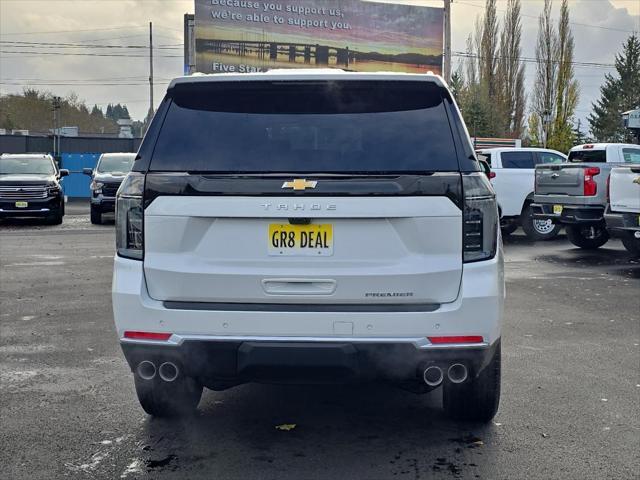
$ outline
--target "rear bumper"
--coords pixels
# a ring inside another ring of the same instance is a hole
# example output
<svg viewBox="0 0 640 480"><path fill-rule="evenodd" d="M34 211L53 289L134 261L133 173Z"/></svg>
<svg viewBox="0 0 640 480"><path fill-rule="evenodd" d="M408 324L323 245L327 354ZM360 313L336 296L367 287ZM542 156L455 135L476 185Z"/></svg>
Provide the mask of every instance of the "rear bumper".
<svg viewBox="0 0 640 480"><path fill-rule="evenodd" d="M27 208L16 207L16 202L20 201L19 199L5 200L0 200L0 218L20 218L43 217L56 214L60 211L63 201L63 197L57 195L43 199L24 199L28 204Z"/></svg>
<svg viewBox="0 0 640 480"><path fill-rule="evenodd" d="M626 213L611 212L608 208L605 214L605 219L608 230L619 231L631 231L633 232L640 231L640 213L624 212Z"/></svg>
<svg viewBox="0 0 640 480"><path fill-rule="evenodd" d="M542 220L552 220L553 223L564 224L601 224L604 220L604 207L600 206L581 206L562 204L540 203L534 203L531 205L534 218ZM554 205L558 205L562 206L562 213L554 213Z"/></svg>
<svg viewBox="0 0 640 480"><path fill-rule="evenodd" d="M199 338L193 337L162 345L123 341L121 345L132 372L142 360L148 360L158 365L166 361L174 362L185 375L196 378L204 385L214 389L247 382L322 383L344 383L360 381L381 380L400 382L418 380L427 365L439 365L445 372L452 363L463 363L472 376L480 373L490 361L499 340L492 345L474 345L463 347L449 347L417 346L411 342L354 341L334 339L330 341L266 339L256 340L241 339Z"/></svg>
<svg viewBox="0 0 640 480"><path fill-rule="evenodd" d="M314 377L349 380L372 377L415 378L417 365L423 362L446 362L452 359L468 362L473 371L481 369L500 336L504 301L503 259L501 249L495 258L488 261L465 264L458 298L453 302L425 309L343 309L339 305L315 309L302 305L261 309L259 305L220 309L189 309L174 305L169 308L162 302L149 297L145 283L142 262L116 257L113 280L113 306L116 328L127 360L133 367L145 356L164 358L171 356L190 374L202 378L205 385L216 381L240 382L259 379L302 379ZM484 342L470 345L435 345L427 341L428 336L480 335ZM124 332L129 330L151 332L169 332L173 334L167 343L125 339Z"/></svg>

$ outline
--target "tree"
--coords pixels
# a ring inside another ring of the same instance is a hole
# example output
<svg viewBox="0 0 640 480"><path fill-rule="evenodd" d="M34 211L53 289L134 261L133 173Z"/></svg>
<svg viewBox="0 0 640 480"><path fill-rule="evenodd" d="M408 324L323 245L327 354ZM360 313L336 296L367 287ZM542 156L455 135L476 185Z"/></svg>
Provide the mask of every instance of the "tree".
<svg viewBox="0 0 640 480"><path fill-rule="evenodd" d="M538 20L539 29L535 51L536 65L536 75L531 108L532 112L529 121L529 128L532 141L536 138L536 143L541 143L546 146L551 133L552 125L551 116L556 106L556 97L555 93L558 71L558 65L555 60L555 56L558 50L557 44L558 40L552 25L551 14L552 0L545 0L543 10Z"/></svg>
<svg viewBox="0 0 640 480"><path fill-rule="evenodd" d="M102 111L98 106L94 104L94 106L91 111L91 116L98 118L104 118L104 115Z"/></svg>
<svg viewBox="0 0 640 480"><path fill-rule="evenodd" d="M496 11L496 0L489 0L486 4L484 15L476 19L475 32L468 37L464 63L461 67L458 76L462 83L462 87L456 85L456 96L469 129L474 136L488 137L503 136L514 138L521 136L525 106L524 83L524 65L521 58L521 0L509 0L502 27L499 24Z"/></svg>
<svg viewBox="0 0 640 480"><path fill-rule="evenodd" d="M503 29L500 37L499 56L496 74L498 82L498 98L500 107L501 123L498 130L510 137L517 138L521 136L523 125L526 97L524 91L524 80L525 68L521 58L521 39L522 35L521 18L521 0L509 0L503 23Z"/></svg>
<svg viewBox="0 0 640 480"><path fill-rule="evenodd" d="M640 107L640 40L636 34L630 36L624 44L622 53L616 55L615 61L616 75L606 74L604 83L600 88L600 98L592 106L593 111L588 118L592 133L598 141L611 142L633 142L633 137L630 131L622 127L621 114L628 110Z"/></svg>
<svg viewBox="0 0 640 480"><path fill-rule="evenodd" d="M450 89L454 98L458 103L462 99L460 98L462 93L464 89L464 80L460 72L457 71L452 74L451 79L449 83Z"/></svg>
<svg viewBox="0 0 640 480"><path fill-rule="evenodd" d="M552 23L551 14L552 0L545 0L543 11L539 18L539 28L536 49L536 78L534 86L531 113L529 120L529 133L532 143L567 152L573 144L572 123L579 97L579 86L574 77L573 57L574 47L573 37L569 24L569 15L568 0L562 0L560 20L556 31Z"/></svg>
<svg viewBox="0 0 640 480"><path fill-rule="evenodd" d="M568 0L562 0L561 13L558 28L557 57L558 67L556 84L555 115L552 136L548 141L549 147L565 152L573 146L572 129L571 123L579 98L579 86L577 81L574 77L573 57L574 51L574 39L569 24L569 15Z"/></svg>
<svg viewBox="0 0 640 480"><path fill-rule="evenodd" d="M500 118L500 113L495 111L491 93L496 91L496 78L498 25L496 13L496 0L488 0L485 11L484 16L476 19L474 35L468 36L465 67L466 73L466 84L459 96L459 100L464 118L473 136L495 136L498 130L497 126Z"/></svg>
<svg viewBox="0 0 640 480"><path fill-rule="evenodd" d="M572 132L573 138L573 145L579 145L589 143L592 141L586 134L582 129L582 124L579 118Z"/></svg>
<svg viewBox="0 0 640 480"><path fill-rule="evenodd" d="M16 94L0 95L0 128L15 129L26 129L32 132L47 133L53 128L52 104L53 96L50 92L45 92L32 89L25 89L22 94ZM91 115L84 101L80 101L77 95L71 94L60 102L60 117L64 126L78 126L80 133L87 134L102 132L111 133L117 133L118 129L117 125L111 120Z"/></svg>

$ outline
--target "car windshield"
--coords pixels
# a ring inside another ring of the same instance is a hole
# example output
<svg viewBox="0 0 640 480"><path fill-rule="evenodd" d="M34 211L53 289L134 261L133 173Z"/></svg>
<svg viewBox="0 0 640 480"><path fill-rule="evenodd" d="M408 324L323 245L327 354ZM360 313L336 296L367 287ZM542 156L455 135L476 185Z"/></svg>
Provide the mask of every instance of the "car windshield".
<svg viewBox="0 0 640 480"><path fill-rule="evenodd" d="M32 174L51 175L55 174L55 168L51 159L39 157L22 157L20 158L0 158L0 174Z"/></svg>
<svg viewBox="0 0 640 480"><path fill-rule="evenodd" d="M154 152L150 168L155 171L228 172L313 172L368 173L450 171L458 169L456 151L441 88L426 82L325 82L304 83L262 82L258 84L193 86L172 93L172 103L165 118Z"/></svg>
<svg viewBox="0 0 640 480"><path fill-rule="evenodd" d="M100 160L97 167L97 171L101 173L128 173L131 169L136 154L130 154L128 155L115 155L103 156Z"/></svg>

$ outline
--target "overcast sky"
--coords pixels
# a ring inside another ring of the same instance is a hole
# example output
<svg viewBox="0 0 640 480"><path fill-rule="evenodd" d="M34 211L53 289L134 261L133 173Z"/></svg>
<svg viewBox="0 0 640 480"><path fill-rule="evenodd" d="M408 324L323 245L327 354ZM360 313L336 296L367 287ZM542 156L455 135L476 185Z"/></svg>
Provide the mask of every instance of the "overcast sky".
<svg viewBox="0 0 640 480"><path fill-rule="evenodd" d="M183 13L193 13L193 0L0 0L0 89L0 93L20 92L26 84L64 96L74 91L91 106L95 103L104 108L107 103L126 103L134 119L143 119L149 106L148 67L147 49L134 47L148 43L148 21L154 23L154 44L158 46L154 63L156 82L154 102L159 103L170 79L182 73ZM631 32L640 30L640 0L570 0L571 18L576 47L575 61L612 64L615 54ZM463 51L476 16L483 12L484 0L454 0L452 8L452 51ZM597 97L604 75L612 68L576 67L576 74L581 86L581 97L577 115L584 121L590 110L590 104ZM543 4L542 0L523 0L523 52L525 57L533 57L537 30L537 19ZM83 44L131 45L135 48L99 50L108 55L133 55L138 56L92 56L93 50L70 46L51 48L51 43ZM397 3L421 5L442 5L436 0L398 0ZM534 73L534 64L527 64L527 85L530 92ZM499 15L503 16L506 0L498 0ZM554 18L558 16L560 0L554 0ZM73 53L77 55L42 55L55 52ZM28 46L14 42L46 43ZM30 54L9 53L26 51Z"/></svg>

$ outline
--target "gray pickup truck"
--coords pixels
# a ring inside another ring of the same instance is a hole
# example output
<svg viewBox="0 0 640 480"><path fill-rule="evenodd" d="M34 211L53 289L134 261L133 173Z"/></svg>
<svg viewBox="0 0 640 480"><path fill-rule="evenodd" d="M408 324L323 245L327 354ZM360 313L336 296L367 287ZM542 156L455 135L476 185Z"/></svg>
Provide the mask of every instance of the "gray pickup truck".
<svg viewBox="0 0 640 480"><path fill-rule="evenodd" d="M640 145L601 143L581 145L572 148L568 156L568 163L540 165L536 166L534 202L532 206L534 218L548 220L565 226L568 238L574 245L586 249L595 249L605 244L609 238L604 216L607 203L607 181L611 170L614 166L629 163L640 151Z"/></svg>

